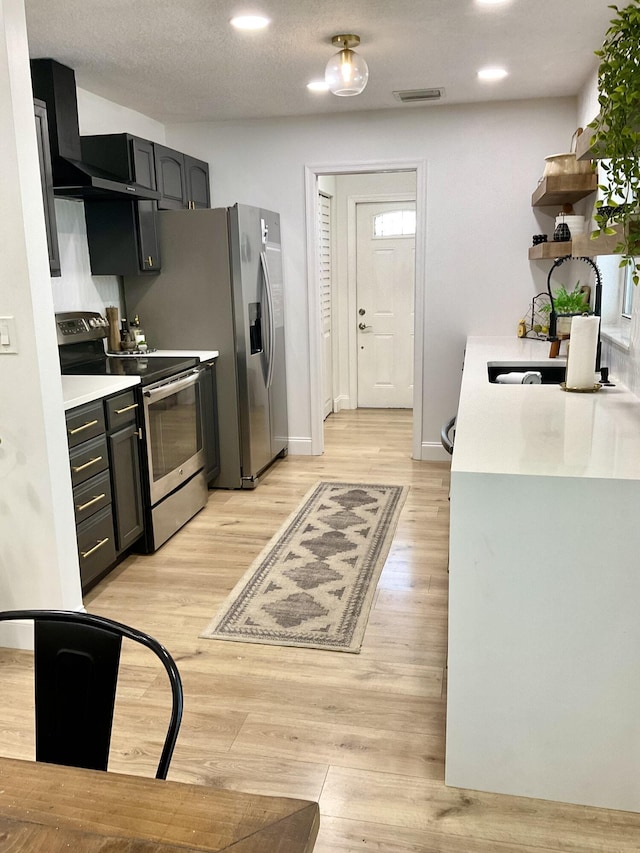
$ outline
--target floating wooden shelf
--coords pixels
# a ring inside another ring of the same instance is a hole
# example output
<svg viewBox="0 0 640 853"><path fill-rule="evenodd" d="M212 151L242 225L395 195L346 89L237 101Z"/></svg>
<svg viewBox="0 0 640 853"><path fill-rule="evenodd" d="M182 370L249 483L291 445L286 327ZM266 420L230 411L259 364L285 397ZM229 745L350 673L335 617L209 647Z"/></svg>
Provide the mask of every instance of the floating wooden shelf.
<svg viewBox="0 0 640 853"><path fill-rule="evenodd" d="M615 254L614 249L621 239L622 225L612 225L616 232L614 235L603 235L592 241L590 233L577 235L570 241L564 242L554 241L538 244L529 248L528 256L529 260L547 260L570 255L574 257L594 257Z"/></svg>
<svg viewBox="0 0 640 853"><path fill-rule="evenodd" d="M580 161L589 160L594 160L603 157L603 153L595 146L591 146L591 139L595 133L592 128L586 127L583 132L577 137L576 144L576 159Z"/></svg>
<svg viewBox="0 0 640 853"><path fill-rule="evenodd" d="M531 203L533 207L571 203L586 197L597 190L597 174L593 173L549 176L542 179L539 185L532 195Z"/></svg>
<svg viewBox="0 0 640 853"><path fill-rule="evenodd" d="M548 259L554 259L572 254L572 242L550 241L552 242L543 242L529 248L529 260Z"/></svg>
<svg viewBox="0 0 640 853"><path fill-rule="evenodd" d="M571 254L577 257L593 257L603 255L611 255L615 253L614 249L620 242L622 238L622 226L611 224L615 231L615 235L602 235L592 241L590 233L583 234L575 236L572 241L572 249Z"/></svg>

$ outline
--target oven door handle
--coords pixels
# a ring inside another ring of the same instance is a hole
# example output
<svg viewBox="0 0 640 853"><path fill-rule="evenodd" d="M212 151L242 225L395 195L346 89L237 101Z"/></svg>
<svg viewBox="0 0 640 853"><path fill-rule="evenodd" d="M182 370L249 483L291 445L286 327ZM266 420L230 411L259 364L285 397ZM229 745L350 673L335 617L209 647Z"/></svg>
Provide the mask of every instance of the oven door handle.
<svg viewBox="0 0 640 853"><path fill-rule="evenodd" d="M153 398L160 399L164 397L178 392L194 385L198 382L199 372L197 369L184 378L173 381L169 380L156 387L151 387L143 391L144 396L151 402Z"/></svg>

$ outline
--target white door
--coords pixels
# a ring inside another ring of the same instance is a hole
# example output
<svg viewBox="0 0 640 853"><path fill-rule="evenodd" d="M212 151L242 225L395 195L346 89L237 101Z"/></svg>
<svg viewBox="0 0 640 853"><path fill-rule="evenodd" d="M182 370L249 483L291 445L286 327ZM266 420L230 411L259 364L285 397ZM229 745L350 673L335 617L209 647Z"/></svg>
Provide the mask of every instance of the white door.
<svg viewBox="0 0 640 853"><path fill-rule="evenodd" d="M395 408L411 408L413 403L414 286L415 272L415 203L411 202L357 203L356 222L356 317L352 319L357 328L358 407Z"/></svg>
<svg viewBox="0 0 640 853"><path fill-rule="evenodd" d="M324 419L333 411L333 367L332 344L332 284L331 197L319 190L318 195L318 261L320 285L324 380L323 397Z"/></svg>

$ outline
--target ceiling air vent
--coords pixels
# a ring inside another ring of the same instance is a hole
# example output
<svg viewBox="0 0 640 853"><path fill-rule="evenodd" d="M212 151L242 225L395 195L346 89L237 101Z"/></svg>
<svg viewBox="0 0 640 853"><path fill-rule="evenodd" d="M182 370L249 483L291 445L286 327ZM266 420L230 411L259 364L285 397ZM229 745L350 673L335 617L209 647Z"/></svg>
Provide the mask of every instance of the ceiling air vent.
<svg viewBox="0 0 640 853"><path fill-rule="evenodd" d="M429 88L425 89L420 89L396 91L393 92L394 97L403 103L414 103L432 101L439 101L444 95L446 91L442 88Z"/></svg>

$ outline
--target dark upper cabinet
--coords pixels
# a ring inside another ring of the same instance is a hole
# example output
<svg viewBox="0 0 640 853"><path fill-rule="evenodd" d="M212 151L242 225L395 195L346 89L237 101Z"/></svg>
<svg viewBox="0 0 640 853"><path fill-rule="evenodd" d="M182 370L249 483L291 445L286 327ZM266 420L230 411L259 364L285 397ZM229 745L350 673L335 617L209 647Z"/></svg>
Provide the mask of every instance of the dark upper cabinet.
<svg viewBox="0 0 640 853"><path fill-rule="evenodd" d="M50 275L55 276L61 276L60 260L56 224L51 162L46 104L38 99L34 99L34 108L36 127L36 131L44 206L45 223L49 257Z"/></svg>
<svg viewBox="0 0 640 853"><path fill-rule="evenodd" d="M154 144L156 179L156 187L161 194L161 198L158 202L158 209L181 209L210 208L209 165L205 162L158 144Z"/></svg>
<svg viewBox="0 0 640 853"><path fill-rule="evenodd" d="M91 269L96 275L133 275L146 272L156 272L160 270L160 250L156 222L157 203L153 201L132 201L115 199L107 201L85 201L85 214ZM131 181L156 190L156 181L153 142L123 133L81 137L82 155L84 160L126 181Z"/></svg>
<svg viewBox="0 0 640 853"><path fill-rule="evenodd" d="M161 195L158 205L158 209L182 209L187 206L185 202L186 196L186 181L184 165L184 155L160 145L154 143L155 155L156 185Z"/></svg>
<svg viewBox="0 0 640 853"><path fill-rule="evenodd" d="M94 275L136 275L142 273L156 272L160 270L160 252L156 221L155 201L85 201L85 217L91 270Z"/></svg>
<svg viewBox="0 0 640 853"><path fill-rule="evenodd" d="M185 154L184 158L187 193L187 198L191 203L191 207L195 209L211 208L210 198L209 164Z"/></svg>
<svg viewBox="0 0 640 853"><path fill-rule="evenodd" d="M81 148L83 161L99 168L125 182L133 182L152 189L156 189L153 146L152 142L124 133L81 136Z"/></svg>

